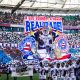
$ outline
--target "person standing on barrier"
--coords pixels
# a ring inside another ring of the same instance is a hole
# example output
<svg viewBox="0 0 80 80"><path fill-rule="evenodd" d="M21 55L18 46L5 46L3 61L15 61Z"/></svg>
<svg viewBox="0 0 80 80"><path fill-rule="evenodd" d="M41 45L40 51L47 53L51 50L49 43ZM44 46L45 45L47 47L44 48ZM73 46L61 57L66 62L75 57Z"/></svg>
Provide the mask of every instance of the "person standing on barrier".
<svg viewBox="0 0 80 80"><path fill-rule="evenodd" d="M69 66L68 62L66 62L65 67L66 75L65 76L65 80L70 80L69 73L70 73L69 70Z"/></svg>
<svg viewBox="0 0 80 80"><path fill-rule="evenodd" d="M34 77L30 76L30 80L33 80L33 78Z"/></svg>
<svg viewBox="0 0 80 80"><path fill-rule="evenodd" d="M51 74L52 66L51 68L52 64L49 63L48 66L49 64L48 75L48 80L51 80Z"/></svg>
<svg viewBox="0 0 80 80"><path fill-rule="evenodd" d="M11 74L14 72L12 71L16 71L15 64L13 64L10 66ZM17 80L17 77L13 77L13 80Z"/></svg>
<svg viewBox="0 0 80 80"><path fill-rule="evenodd" d="M6 72L7 78L5 79L9 80L9 74L11 73L9 65L8 64L6 68Z"/></svg>
<svg viewBox="0 0 80 80"><path fill-rule="evenodd" d="M80 60L77 60L76 62L76 66L75 70L76 74L76 80L80 80Z"/></svg>
<svg viewBox="0 0 80 80"><path fill-rule="evenodd" d="M46 80L46 71L41 61L40 63L39 74L39 80Z"/></svg>
<svg viewBox="0 0 80 80"><path fill-rule="evenodd" d="M69 69L70 73L69 71L70 75L68 76L70 76L72 80L76 80L75 71L75 63L72 63L72 61L69 65Z"/></svg>
<svg viewBox="0 0 80 80"><path fill-rule="evenodd" d="M65 64L66 63L62 62L60 68L60 74L61 80L65 80Z"/></svg>
<svg viewBox="0 0 80 80"><path fill-rule="evenodd" d="M51 80L57 80L57 67L55 65L57 64L53 64L51 67Z"/></svg>
<svg viewBox="0 0 80 80"><path fill-rule="evenodd" d="M29 76L30 80L33 80L33 76ZM30 65L31 66L33 66L32 62Z"/></svg>
<svg viewBox="0 0 80 80"><path fill-rule="evenodd" d="M60 80L60 63L57 63L57 80Z"/></svg>

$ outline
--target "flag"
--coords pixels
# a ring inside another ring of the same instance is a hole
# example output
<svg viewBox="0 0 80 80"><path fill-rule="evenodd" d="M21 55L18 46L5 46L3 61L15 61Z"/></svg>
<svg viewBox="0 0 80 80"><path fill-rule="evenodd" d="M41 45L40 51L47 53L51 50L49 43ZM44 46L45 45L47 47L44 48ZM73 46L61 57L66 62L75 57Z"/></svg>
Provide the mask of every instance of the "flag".
<svg viewBox="0 0 80 80"><path fill-rule="evenodd" d="M58 58L58 60L62 60L67 59L71 57L71 54L67 54L65 55L60 58Z"/></svg>
<svg viewBox="0 0 80 80"><path fill-rule="evenodd" d="M26 43L25 47L24 45L24 50L27 51L31 51L30 44L31 43Z"/></svg>

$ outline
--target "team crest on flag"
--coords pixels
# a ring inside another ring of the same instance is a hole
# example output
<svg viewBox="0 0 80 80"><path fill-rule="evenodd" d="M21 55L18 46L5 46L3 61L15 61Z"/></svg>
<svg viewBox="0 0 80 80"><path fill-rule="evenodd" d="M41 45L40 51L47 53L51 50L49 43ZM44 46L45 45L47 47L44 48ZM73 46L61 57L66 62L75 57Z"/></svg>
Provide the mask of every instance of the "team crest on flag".
<svg viewBox="0 0 80 80"><path fill-rule="evenodd" d="M18 46L19 50L23 53L23 57L27 59L27 58L32 57L33 53L32 54L31 48L34 48L35 46L35 39L33 37L29 36L26 37L20 42Z"/></svg>
<svg viewBox="0 0 80 80"><path fill-rule="evenodd" d="M58 38L56 38L55 42L56 40L56 44L57 48L61 50L61 52L68 52L68 43L65 35L64 34L60 34Z"/></svg>
<svg viewBox="0 0 80 80"><path fill-rule="evenodd" d="M67 46L67 44L64 38L63 38L59 40L58 45L58 46L61 50L65 50Z"/></svg>

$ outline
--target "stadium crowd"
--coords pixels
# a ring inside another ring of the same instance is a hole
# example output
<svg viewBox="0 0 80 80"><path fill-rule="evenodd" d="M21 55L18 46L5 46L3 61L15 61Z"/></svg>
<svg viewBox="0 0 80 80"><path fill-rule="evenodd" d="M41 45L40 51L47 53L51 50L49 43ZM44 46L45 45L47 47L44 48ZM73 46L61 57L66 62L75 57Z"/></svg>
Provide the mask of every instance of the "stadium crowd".
<svg viewBox="0 0 80 80"><path fill-rule="evenodd" d="M38 66L35 70L39 73L39 79L42 80L46 80L46 72L48 75L48 79L51 80L55 80L53 79L57 80L56 78L58 78L58 80L66 80L70 80L70 78L73 78L73 80L80 80L80 72L77 71L80 71L80 60L74 61L74 60L70 62L66 61L68 62L61 62L57 63L56 61L56 63L54 62L48 65L48 71L46 71L45 67L46 66L41 63ZM19 42L28 34L24 34L21 32L7 32L4 30L2 31L1 29L0 36L0 49L2 49L9 55L14 59L16 59L20 60L22 55L21 55L22 53L15 47L18 47ZM22 25L23 23L24 16L27 14L18 14L14 13L14 14L4 12L0 12L0 24L6 23L11 24L15 24ZM68 44L69 42L69 48L72 48L77 50L76 53L79 52L80 54L80 35L79 33L76 33L72 34L67 34ZM63 15L62 19L63 17L63 25L70 26L78 26L80 23L80 17L78 16L68 16L64 17ZM4 72L2 73L11 73L11 71L9 72L9 71L11 67L11 66L5 64L5 65L4 65L0 63L0 71ZM5 71L4 68L6 66L5 70L6 69ZM69 79L64 79L67 78ZM2 69L4 70L1 70Z"/></svg>
<svg viewBox="0 0 80 80"><path fill-rule="evenodd" d="M9 47L17 47L19 42L28 34L24 34L21 32L22 33L12 32L0 32L0 48L3 48L8 46ZM76 49L80 48L80 34L67 34L68 44L69 42L69 48L73 48ZM79 52L79 51L78 50L78 52Z"/></svg>
<svg viewBox="0 0 80 80"><path fill-rule="evenodd" d="M79 53L80 53L80 34L78 33L74 33L76 34L67 34L67 37L69 45L70 51L72 53L76 53L74 54Z"/></svg>
<svg viewBox="0 0 80 80"><path fill-rule="evenodd" d="M3 41L1 42L9 43L9 42L13 43L17 43L21 41L25 36L25 34L21 33L19 33L15 32L17 33L13 32L3 32L1 33L0 34L0 40L1 38L0 42Z"/></svg>
<svg viewBox="0 0 80 80"><path fill-rule="evenodd" d="M1 12L0 13L0 23L4 23L15 24L23 24L24 16L24 14L18 14L14 13L12 16L11 13Z"/></svg>
<svg viewBox="0 0 80 80"><path fill-rule="evenodd" d="M20 24L18 25L23 24L24 16L27 16L27 14L16 13L12 14L8 12L0 12L0 23L4 23L15 24ZM63 21L63 25L70 26L78 26L80 23L80 16L61 16ZM30 14L30 16L31 16L31 15Z"/></svg>

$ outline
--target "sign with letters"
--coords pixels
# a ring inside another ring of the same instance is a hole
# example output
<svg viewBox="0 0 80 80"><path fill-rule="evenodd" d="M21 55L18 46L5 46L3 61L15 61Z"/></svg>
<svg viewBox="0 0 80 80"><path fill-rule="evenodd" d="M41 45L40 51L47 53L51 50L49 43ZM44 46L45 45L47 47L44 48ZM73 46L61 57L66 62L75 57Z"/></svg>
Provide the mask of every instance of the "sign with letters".
<svg viewBox="0 0 80 80"><path fill-rule="evenodd" d="M44 27L49 27L55 30L57 30L61 32L63 32L62 19L61 17L53 17L39 16L26 16L24 19L25 24L24 31L26 33L30 32L31 30L35 31L34 30L43 28Z"/></svg>
<svg viewBox="0 0 80 80"><path fill-rule="evenodd" d="M12 72L11 76L14 77L20 77L29 76L33 76L33 66L28 65L27 69L23 72L18 72L16 71L16 67L12 67Z"/></svg>

